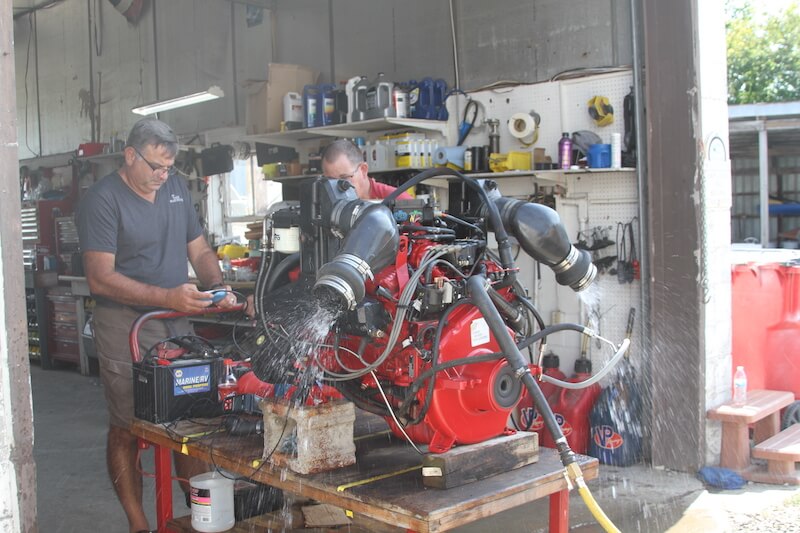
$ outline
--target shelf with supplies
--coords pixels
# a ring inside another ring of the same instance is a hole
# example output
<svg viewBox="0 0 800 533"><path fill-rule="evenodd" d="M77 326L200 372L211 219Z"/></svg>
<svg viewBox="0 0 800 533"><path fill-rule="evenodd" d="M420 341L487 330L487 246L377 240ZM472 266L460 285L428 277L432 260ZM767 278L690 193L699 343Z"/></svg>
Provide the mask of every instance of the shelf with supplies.
<svg viewBox="0 0 800 533"><path fill-rule="evenodd" d="M448 127L448 122L444 121L404 118L379 118L341 124L278 132L247 135L244 140L255 142L260 142L274 144L294 144L298 142L318 139L328 137L360 137L371 133L411 129L426 131L433 131L445 135Z"/></svg>
<svg viewBox="0 0 800 533"><path fill-rule="evenodd" d="M501 172L472 172L462 173L466 176L475 179L508 180L518 178L528 178L541 184L558 185L564 185L568 176L582 176L594 174L601 175L606 175L618 173L629 174L635 174L636 168L580 168L578 169L558 169L536 170L513 170ZM434 177L424 183L437 187L446 187L448 179L445 177Z"/></svg>
<svg viewBox="0 0 800 533"><path fill-rule="evenodd" d="M394 167L392 168L374 170L376 169L370 169L368 173L370 176L374 176L390 174L411 173L415 174L429 169L426 168L406 167ZM281 182L320 177L322 173L312 173L307 174L284 176L276 176L270 177L264 176L263 179L269 181Z"/></svg>
<svg viewBox="0 0 800 533"><path fill-rule="evenodd" d="M637 170L634 168L580 168L576 169L558 169L536 170L516 170L501 172L468 173L467 175L474 178L505 178L526 177L530 176L551 179L557 181L557 176L568 175L579 175L597 173L595 174L618 173L632 173Z"/></svg>
<svg viewBox="0 0 800 533"><path fill-rule="evenodd" d="M595 174L607 174L616 173L635 174L636 168L582 168L576 169L521 170L516 170L501 172L462 172L465 176L476 179L498 179L531 178L537 181L546 182L554 184L563 184L565 176L577 176ZM404 173L416 174L436 167L421 168L413 167L394 167L386 169L369 169L369 175L375 176ZM321 174L306 174L303 175L264 177L264 180L280 182L312 178L319 176ZM447 177L434 177L424 183L442 187L446 186Z"/></svg>

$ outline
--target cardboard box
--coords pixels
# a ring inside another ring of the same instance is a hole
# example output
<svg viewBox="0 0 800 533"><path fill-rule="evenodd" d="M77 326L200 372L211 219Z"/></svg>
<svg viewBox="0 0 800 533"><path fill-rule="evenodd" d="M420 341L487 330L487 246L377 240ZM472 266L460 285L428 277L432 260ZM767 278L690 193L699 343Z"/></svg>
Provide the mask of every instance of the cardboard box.
<svg viewBox="0 0 800 533"><path fill-rule="evenodd" d="M243 82L247 93L246 116L246 129L248 134L270 133L280 131L280 124L283 120L283 99L285 94L289 92L295 92L302 94L304 85L316 83L318 73L309 68L299 65L290 64L270 63L268 67L268 80L250 80Z"/></svg>

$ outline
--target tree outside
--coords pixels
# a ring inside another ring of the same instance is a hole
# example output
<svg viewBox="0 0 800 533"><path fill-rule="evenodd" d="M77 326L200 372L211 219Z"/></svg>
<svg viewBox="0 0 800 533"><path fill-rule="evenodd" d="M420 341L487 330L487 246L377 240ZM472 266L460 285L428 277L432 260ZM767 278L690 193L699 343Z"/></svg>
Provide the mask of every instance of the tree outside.
<svg viewBox="0 0 800 533"><path fill-rule="evenodd" d="M800 100L800 9L794 0L787 4L782 11L764 11L766 6L779 4L774 0L726 0L727 21L728 104L740 104L795 101Z"/></svg>

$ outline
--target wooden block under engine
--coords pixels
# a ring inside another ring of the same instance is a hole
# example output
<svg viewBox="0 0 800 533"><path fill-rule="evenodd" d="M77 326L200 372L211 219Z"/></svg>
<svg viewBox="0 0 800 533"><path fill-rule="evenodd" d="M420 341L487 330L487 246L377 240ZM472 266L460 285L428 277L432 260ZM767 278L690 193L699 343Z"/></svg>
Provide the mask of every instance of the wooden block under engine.
<svg viewBox="0 0 800 533"><path fill-rule="evenodd" d="M503 436L480 443L457 447L441 454L426 454L423 459L423 483L426 487L445 489L456 487L537 462L539 457L538 434L526 432L518 432L509 436Z"/></svg>

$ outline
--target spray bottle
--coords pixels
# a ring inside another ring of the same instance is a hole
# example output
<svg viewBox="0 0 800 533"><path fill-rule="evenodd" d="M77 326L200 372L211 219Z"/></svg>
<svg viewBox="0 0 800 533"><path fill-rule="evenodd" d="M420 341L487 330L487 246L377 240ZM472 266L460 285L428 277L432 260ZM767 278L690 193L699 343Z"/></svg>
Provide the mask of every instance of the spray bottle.
<svg viewBox="0 0 800 533"><path fill-rule="evenodd" d="M569 169L571 165L572 149L572 141L568 132L563 132L558 144L559 148L559 169Z"/></svg>

